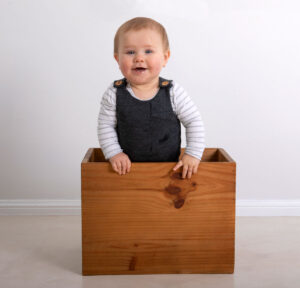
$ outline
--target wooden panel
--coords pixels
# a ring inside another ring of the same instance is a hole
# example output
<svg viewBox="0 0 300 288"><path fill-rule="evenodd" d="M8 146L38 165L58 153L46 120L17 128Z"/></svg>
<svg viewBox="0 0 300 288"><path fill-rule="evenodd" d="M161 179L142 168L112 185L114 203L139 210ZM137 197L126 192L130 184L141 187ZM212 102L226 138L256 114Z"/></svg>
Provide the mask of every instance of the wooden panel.
<svg viewBox="0 0 300 288"><path fill-rule="evenodd" d="M212 148L206 148L204 152L202 157L201 162L234 162L234 160L228 155L224 149ZM106 162L105 158L101 149L99 148L89 148L87 152L82 162L82 163L93 162ZM182 147L180 158L184 153L185 149L183 148Z"/></svg>
<svg viewBox="0 0 300 288"><path fill-rule="evenodd" d="M181 179L181 171L172 172L175 163L170 162L150 163L132 163L130 174L119 175L113 171L108 162L90 162L86 160L87 154L82 163L82 253L83 275L108 274L189 273L233 273L234 267L235 211L235 162L201 162L198 169L198 173L190 179ZM233 161L225 151L221 151L223 156L215 156L221 161ZM216 155L220 149L210 149L209 155ZM92 154L100 156L99 152L92 151L88 157L91 161Z"/></svg>

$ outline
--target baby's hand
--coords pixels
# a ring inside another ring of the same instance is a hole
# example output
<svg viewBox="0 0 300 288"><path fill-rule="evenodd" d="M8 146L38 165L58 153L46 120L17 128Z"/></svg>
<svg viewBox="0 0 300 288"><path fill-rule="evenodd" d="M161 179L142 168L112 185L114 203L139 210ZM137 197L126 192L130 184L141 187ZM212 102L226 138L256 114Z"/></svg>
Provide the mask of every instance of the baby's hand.
<svg viewBox="0 0 300 288"><path fill-rule="evenodd" d="M183 166L182 178L185 178L187 174L187 178L191 179L192 174L196 174L197 172L198 166L200 162L200 160L194 157L187 154L184 154L182 158L176 165L173 169L174 171L178 169L179 167Z"/></svg>
<svg viewBox="0 0 300 288"><path fill-rule="evenodd" d="M120 174L120 175L125 174L128 172L130 172L131 162L129 158L126 153L121 152L110 158L109 160L112 166L113 170Z"/></svg>

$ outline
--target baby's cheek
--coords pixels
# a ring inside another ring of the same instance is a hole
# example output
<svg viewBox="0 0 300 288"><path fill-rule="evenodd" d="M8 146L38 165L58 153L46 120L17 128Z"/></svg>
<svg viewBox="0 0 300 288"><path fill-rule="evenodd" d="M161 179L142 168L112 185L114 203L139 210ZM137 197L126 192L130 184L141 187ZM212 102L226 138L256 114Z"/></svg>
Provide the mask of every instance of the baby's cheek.
<svg viewBox="0 0 300 288"><path fill-rule="evenodd" d="M120 68L123 74L127 74L130 70L130 66L128 64L124 63L123 62L120 66Z"/></svg>
<svg viewBox="0 0 300 288"><path fill-rule="evenodd" d="M155 63L152 68L152 71L156 73L159 73L161 70L162 69L161 62L157 62L159 63Z"/></svg>
<svg viewBox="0 0 300 288"><path fill-rule="evenodd" d="M120 66L121 69L127 70L129 65L127 64L129 63L122 61L124 62L121 62L119 66Z"/></svg>

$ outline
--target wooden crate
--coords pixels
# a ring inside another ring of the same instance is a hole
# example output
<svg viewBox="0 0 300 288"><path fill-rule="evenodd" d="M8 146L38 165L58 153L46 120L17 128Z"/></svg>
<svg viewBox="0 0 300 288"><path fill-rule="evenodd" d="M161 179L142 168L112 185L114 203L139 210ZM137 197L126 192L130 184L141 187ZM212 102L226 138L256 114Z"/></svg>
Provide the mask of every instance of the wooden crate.
<svg viewBox="0 0 300 288"><path fill-rule="evenodd" d="M197 174L193 175L191 179L181 179L181 171L172 171L176 163L170 162L132 163L130 174L120 175L114 172L99 148L91 148L87 152L81 164L82 204L82 275L111 274L205 273L233 273L234 269L235 233L235 192L236 164L232 159L223 149L211 148L205 149Z"/></svg>

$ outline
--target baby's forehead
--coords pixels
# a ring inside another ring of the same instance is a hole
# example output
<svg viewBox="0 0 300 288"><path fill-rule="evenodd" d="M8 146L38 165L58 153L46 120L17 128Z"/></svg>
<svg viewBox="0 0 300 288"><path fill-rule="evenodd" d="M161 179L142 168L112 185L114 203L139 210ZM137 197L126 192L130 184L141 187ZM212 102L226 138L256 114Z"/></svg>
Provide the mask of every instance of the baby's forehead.
<svg viewBox="0 0 300 288"><path fill-rule="evenodd" d="M149 44L149 45L153 43L154 42L162 41L162 34L157 31L153 29L141 29L137 30L131 30L127 31L121 35L120 36L121 39L120 39L123 44L126 44L123 42L129 43L144 42Z"/></svg>
<svg viewBox="0 0 300 288"><path fill-rule="evenodd" d="M122 37L127 36L142 35L148 34L149 35L156 35L161 37L162 36L160 32L156 29L152 28L148 27L150 28L144 27L146 28L135 29L131 29L127 31L126 31L120 35Z"/></svg>

